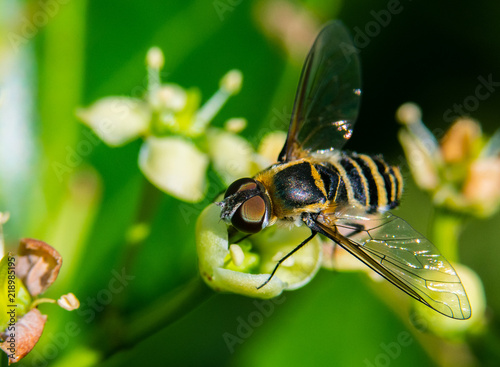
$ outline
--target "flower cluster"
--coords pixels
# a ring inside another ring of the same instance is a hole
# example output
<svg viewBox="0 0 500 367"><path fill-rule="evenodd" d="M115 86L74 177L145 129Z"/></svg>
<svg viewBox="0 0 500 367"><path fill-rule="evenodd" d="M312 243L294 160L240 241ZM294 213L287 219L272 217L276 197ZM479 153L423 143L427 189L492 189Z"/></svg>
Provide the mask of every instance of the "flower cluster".
<svg viewBox="0 0 500 367"><path fill-rule="evenodd" d="M220 209L212 204L205 209L199 217L196 230L200 272L205 282L216 291L230 292L258 298L269 298L277 296L283 291L296 289L308 283L322 267L332 270L347 271L365 271L375 280L382 279L361 262L341 248L318 236L283 262L269 282L262 288L278 261L295 248L310 232L306 226L287 228L273 226L240 242L232 243L228 227L220 218ZM500 144L496 136L485 143L479 124L469 119L461 119L445 134L440 144L421 122L418 108L413 105L405 105L398 112L399 120L405 122L405 129L401 131L400 138L406 153L415 179L421 188L432 193L435 205L461 211L472 210L474 214L485 215L494 211L498 206L500 186L491 182L500 179L493 174L485 176L473 177L478 168L497 161ZM459 339L470 333L479 332L484 329L485 321L484 314L486 303L481 280L472 270L457 262L455 256L450 257L467 291L474 312L471 318L465 321L452 320L417 302L412 303L420 327L425 323L426 330L450 339ZM481 195L486 195L488 199L478 195L472 196L470 185L483 188ZM280 139L275 139L269 145L276 145L271 150L275 151L283 144ZM263 154L260 147L256 155ZM496 166L490 166L496 173Z"/></svg>
<svg viewBox="0 0 500 367"><path fill-rule="evenodd" d="M470 214L481 217L486 217L495 213L500 208L500 130L488 140L484 135L478 122L469 118L458 119L444 135L440 142L426 127L421 120L421 113L418 107L410 102L401 106L397 113L397 118L404 126L399 135L400 141L403 147L413 176L418 186L431 194L435 206L445 208L458 213Z"/></svg>
<svg viewBox="0 0 500 367"><path fill-rule="evenodd" d="M205 209L199 217L196 230L200 272L206 283L216 291L226 291L259 298L270 298L278 296L284 290L296 289L309 282L319 269L322 263L322 244L319 237L314 238L310 243L295 254L288 258L278 269L275 275L264 287L259 288L268 278L278 261L297 246L297 239L306 239L310 234L308 228L304 226L285 229L274 226L238 244L229 244L228 239L228 232L227 225L220 220L220 208L212 204Z"/></svg>
<svg viewBox="0 0 500 367"><path fill-rule="evenodd" d="M466 216L489 217L500 208L500 129L489 140L484 136L480 124L476 121L467 117L460 118L444 133L439 141L423 124L419 107L412 103L406 103L397 110L397 119L404 125L398 135L404 150L413 178L419 187L431 195L436 210L433 220L433 242L453 264L466 290L472 309L471 319L459 321L444 318L420 304L415 304L415 315L420 319L418 324L425 324L427 330L450 339L463 340L467 334L478 333L484 330L486 323L485 315L486 301L483 285L480 278L473 270L458 262L458 239Z"/></svg>
<svg viewBox="0 0 500 367"><path fill-rule="evenodd" d="M47 317L38 310L38 305L45 303L56 303L61 307L70 311L79 308L79 300L71 293L64 295L57 300L38 297L47 290L56 279L62 264L62 258L56 250L44 242L27 238L21 240L17 255L10 253L4 254L3 234L1 226L9 217L4 214L0 214L0 235L2 239L0 246L0 295L2 299L0 303L0 347L8 356L10 363L18 362L31 351L38 341L43 331Z"/></svg>
<svg viewBox="0 0 500 367"><path fill-rule="evenodd" d="M221 79L218 91L202 105L200 93L196 88L186 89L173 83L161 84L160 72L164 64L163 53L157 48L151 48L147 54L148 78L147 94L142 99L114 96L102 98L87 108L80 109L77 113L80 119L87 125L108 145L113 147L120 146L140 137L144 140L139 154L138 163L141 170L147 179L160 189L171 195L188 202L197 202L204 198L207 186L206 177L207 168L211 163L226 185L239 176L252 174L252 147L248 142L236 134L245 128L247 122L241 118L233 118L227 121L224 129L209 127L210 122L230 97L238 93L242 84L242 73L237 70L231 70Z"/></svg>

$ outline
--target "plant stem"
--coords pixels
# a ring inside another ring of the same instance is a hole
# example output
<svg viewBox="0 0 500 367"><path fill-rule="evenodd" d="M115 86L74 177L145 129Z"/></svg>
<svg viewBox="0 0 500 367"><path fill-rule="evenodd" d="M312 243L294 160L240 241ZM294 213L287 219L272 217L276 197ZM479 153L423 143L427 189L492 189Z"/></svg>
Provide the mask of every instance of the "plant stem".
<svg viewBox="0 0 500 367"><path fill-rule="evenodd" d="M154 303L145 308L140 310L127 319L126 326L124 325L122 336L118 342L107 351L106 356L110 356L117 351L124 348L130 347L139 341L148 337L178 320L196 308L214 294L203 282L199 276L195 278L161 298Z"/></svg>
<svg viewBox="0 0 500 367"><path fill-rule="evenodd" d="M458 242L462 227L463 227L463 216L457 214L441 208L436 208L435 214L431 224L431 235L434 244L450 262L454 263L459 261L458 248Z"/></svg>

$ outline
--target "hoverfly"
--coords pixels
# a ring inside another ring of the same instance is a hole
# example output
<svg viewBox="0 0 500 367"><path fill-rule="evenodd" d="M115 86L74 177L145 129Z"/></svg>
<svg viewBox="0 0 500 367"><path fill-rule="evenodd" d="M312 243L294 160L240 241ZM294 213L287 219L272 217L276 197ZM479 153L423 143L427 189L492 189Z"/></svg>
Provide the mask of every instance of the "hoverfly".
<svg viewBox="0 0 500 367"><path fill-rule="evenodd" d="M221 206L221 218L240 232L253 234L279 221L294 221L309 227L312 234L279 261L267 281L259 287L266 286L282 262L299 250L318 234L325 236L346 250L407 294L445 316L457 319L468 319L471 314L470 304L463 286L454 269L435 246L402 219L387 211L399 205L403 183L399 169L386 163L381 157L342 152L342 148L351 135L360 104L360 69L359 60L349 34L341 22L335 21L327 24L318 35L305 61L298 87L286 142L275 164L253 177L236 180L226 190Z"/></svg>

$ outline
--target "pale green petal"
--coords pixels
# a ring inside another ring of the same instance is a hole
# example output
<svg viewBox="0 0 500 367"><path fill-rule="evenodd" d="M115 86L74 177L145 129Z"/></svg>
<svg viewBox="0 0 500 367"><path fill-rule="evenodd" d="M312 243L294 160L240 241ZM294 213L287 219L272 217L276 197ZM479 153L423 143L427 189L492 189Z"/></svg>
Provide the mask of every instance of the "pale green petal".
<svg viewBox="0 0 500 367"><path fill-rule="evenodd" d="M253 241L257 250L261 257L261 271L268 273L272 272L278 260L290 252L305 239L311 235L311 230L305 225L298 227L292 224L290 228L279 227L276 225L267 229L255 237ZM308 283L316 274L322 263L322 247L319 235L286 260L277 270L276 276L287 283L286 289L290 290L299 288Z"/></svg>
<svg viewBox="0 0 500 367"><path fill-rule="evenodd" d="M87 108L78 109L77 114L80 119L93 130L95 134L107 144L111 146L120 146L138 137L148 130L151 117L151 112L147 104L140 100L126 97L107 97L99 100Z"/></svg>
<svg viewBox="0 0 500 367"><path fill-rule="evenodd" d="M419 141L411 134L404 130L400 130L398 136L405 153L412 174L418 186L425 190L433 190L437 188L440 182L439 181L438 169L436 165L436 158L429 153L429 150L424 148L420 141Z"/></svg>
<svg viewBox="0 0 500 367"><path fill-rule="evenodd" d="M229 253L229 246L227 236L227 227L225 223L220 220L220 208L212 204L207 207L201 214L197 223L196 233L197 253L198 251L200 273L205 282L211 287L217 291L232 292L254 297L263 298L271 298L277 296L282 292L286 285L277 276L273 277L269 283L261 289L256 288L266 281L269 275L265 274L251 274L225 269L223 268L226 257Z"/></svg>
<svg viewBox="0 0 500 367"><path fill-rule="evenodd" d="M258 150L258 155L264 160L266 164L266 168L272 164L276 163L279 155L286 141L287 133L280 131L275 131L267 134L263 137L259 145Z"/></svg>
<svg viewBox="0 0 500 367"><path fill-rule="evenodd" d="M261 259L257 275L228 269L225 265L229 254L229 246L227 236L227 225L220 218L220 209L212 204L203 211L198 220L196 232L197 250L199 258L199 266L202 277L209 286L218 291L226 291L259 298L269 298L277 296L284 290L292 290L304 285L315 275L321 264L321 246L319 238L315 239L291 257L291 260L282 264L270 282L260 289L256 288L265 282L279 259L295 248L298 244L311 233L306 227L282 228L272 227L264 230L262 234L251 236L255 250Z"/></svg>
<svg viewBox="0 0 500 367"><path fill-rule="evenodd" d="M239 178L252 176L252 165L253 149L248 141L237 135L220 129L210 128L207 132L208 151L215 169L227 185Z"/></svg>
<svg viewBox="0 0 500 367"><path fill-rule="evenodd" d="M206 186L206 181L205 177L208 164L208 157L204 154L191 142L180 137L167 137L163 138L149 137L144 143L141 148L139 156L139 166L144 175L155 185L162 190L185 201L195 202L200 200L204 197Z"/></svg>
<svg viewBox="0 0 500 367"><path fill-rule="evenodd" d="M173 84L164 84L153 93L149 95L149 103L153 106L158 109L170 111L174 112L178 112L182 110L186 105L187 101L187 93L184 89L177 85Z"/></svg>

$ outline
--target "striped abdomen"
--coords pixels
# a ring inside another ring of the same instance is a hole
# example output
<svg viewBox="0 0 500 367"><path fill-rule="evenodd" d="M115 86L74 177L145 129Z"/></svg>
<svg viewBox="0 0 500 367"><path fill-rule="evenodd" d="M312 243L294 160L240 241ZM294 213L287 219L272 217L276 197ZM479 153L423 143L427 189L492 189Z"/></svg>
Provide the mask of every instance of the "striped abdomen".
<svg viewBox="0 0 500 367"><path fill-rule="evenodd" d="M333 201L339 204L356 202L367 208L367 211L386 210L398 206L402 191L403 184L400 172L397 167L388 165L382 158L359 154L342 154L333 156L326 162L316 163L315 166L320 174L325 184L327 191L328 200Z"/></svg>

